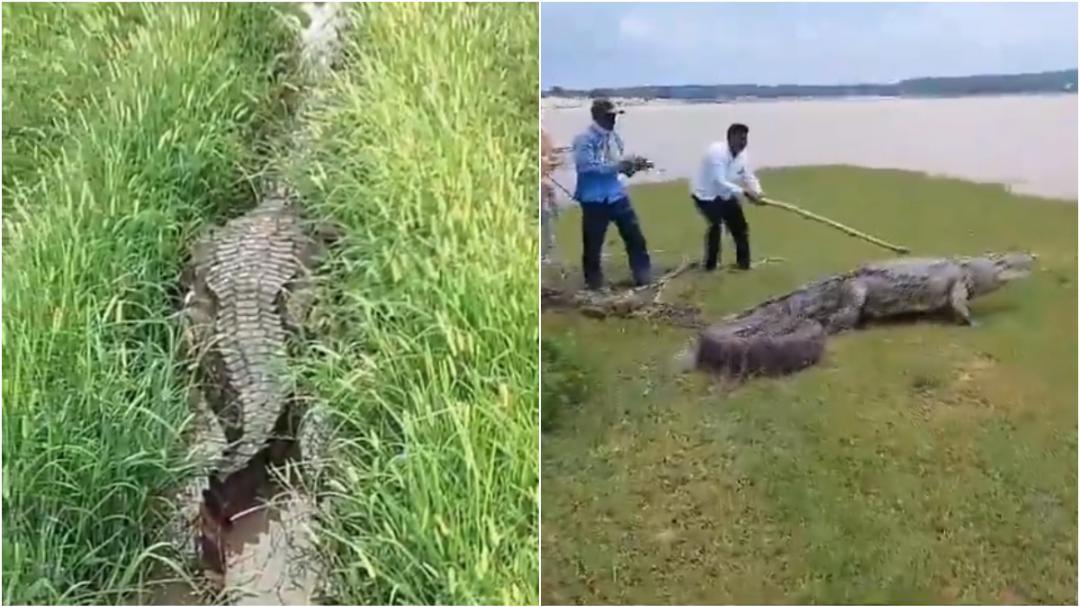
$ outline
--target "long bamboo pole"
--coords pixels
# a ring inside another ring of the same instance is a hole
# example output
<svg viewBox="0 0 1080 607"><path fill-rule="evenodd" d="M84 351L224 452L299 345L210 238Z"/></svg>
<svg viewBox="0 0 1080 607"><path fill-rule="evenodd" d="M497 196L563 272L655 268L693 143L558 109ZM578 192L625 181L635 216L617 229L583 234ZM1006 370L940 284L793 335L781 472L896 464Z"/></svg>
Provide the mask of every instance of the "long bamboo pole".
<svg viewBox="0 0 1080 607"><path fill-rule="evenodd" d="M806 210L792 204L776 200L765 198L761 198L761 203L767 206L771 206L787 210L795 213L805 218L820 222L838 229L848 234L901 254L906 254L910 252L908 248L890 243L867 234L843 224Z"/></svg>
<svg viewBox="0 0 1080 607"><path fill-rule="evenodd" d="M820 222L840 230L848 234L901 254L910 254L910 248L893 244L870 235L838 222L822 216L792 204L772 199L762 197L760 201L763 205L776 207L793 212L805 218ZM575 199L572 192L557 181L549 177L552 182L572 199Z"/></svg>

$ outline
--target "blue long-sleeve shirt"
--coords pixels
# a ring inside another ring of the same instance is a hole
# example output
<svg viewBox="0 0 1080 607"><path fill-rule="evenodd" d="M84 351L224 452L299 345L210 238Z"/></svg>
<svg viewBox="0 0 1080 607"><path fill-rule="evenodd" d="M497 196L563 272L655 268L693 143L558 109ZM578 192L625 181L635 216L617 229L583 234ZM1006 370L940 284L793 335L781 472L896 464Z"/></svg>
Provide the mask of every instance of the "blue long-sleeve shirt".
<svg viewBox="0 0 1080 607"><path fill-rule="evenodd" d="M573 154L577 175L575 197L579 202L587 204L612 203L626 197L625 189L618 177L619 173L618 169L623 150L623 143L618 134L604 129L593 123L586 131L576 136L573 142Z"/></svg>

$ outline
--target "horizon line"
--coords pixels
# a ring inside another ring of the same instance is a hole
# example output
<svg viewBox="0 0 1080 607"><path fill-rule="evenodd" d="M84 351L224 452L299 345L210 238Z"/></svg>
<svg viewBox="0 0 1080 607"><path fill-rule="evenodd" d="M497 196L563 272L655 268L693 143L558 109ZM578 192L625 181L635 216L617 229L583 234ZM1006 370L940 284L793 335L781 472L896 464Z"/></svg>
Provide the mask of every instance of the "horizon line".
<svg viewBox="0 0 1080 607"><path fill-rule="evenodd" d="M704 84L698 83L676 84L644 84L609 86L574 87L559 85L550 85L546 88L542 87L540 91L550 91L555 88L573 91L581 91L603 89L609 89L613 90L652 87L756 87L765 88L788 87L840 87L895 86L907 82L921 80L944 80L989 77L1007 77L1043 75L1065 72L1080 72L1080 66L1068 68L1025 72L993 73L979 73L956 76L919 76L902 79L890 82L854 82L835 84L798 84L790 83L768 84L742 83L722 83Z"/></svg>

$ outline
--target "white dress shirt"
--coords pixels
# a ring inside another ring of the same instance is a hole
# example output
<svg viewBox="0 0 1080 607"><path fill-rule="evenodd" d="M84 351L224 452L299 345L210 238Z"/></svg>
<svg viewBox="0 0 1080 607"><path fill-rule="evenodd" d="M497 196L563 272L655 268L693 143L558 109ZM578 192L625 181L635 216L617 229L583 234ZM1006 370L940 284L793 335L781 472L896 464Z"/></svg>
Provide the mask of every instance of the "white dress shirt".
<svg viewBox="0 0 1080 607"><path fill-rule="evenodd" d="M692 181L691 189L694 196L701 200L712 200L718 197L728 199L743 194L744 190L748 190L755 194L761 195L760 184L749 165L746 150L733 159L727 142L715 142L709 146L703 158L699 169Z"/></svg>

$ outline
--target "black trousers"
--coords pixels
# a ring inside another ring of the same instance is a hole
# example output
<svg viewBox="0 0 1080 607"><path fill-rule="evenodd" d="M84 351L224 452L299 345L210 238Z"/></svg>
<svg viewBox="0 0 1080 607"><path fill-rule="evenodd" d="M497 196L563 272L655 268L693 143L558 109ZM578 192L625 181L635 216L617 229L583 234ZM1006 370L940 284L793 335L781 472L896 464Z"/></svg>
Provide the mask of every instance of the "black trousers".
<svg viewBox="0 0 1080 607"><path fill-rule="evenodd" d="M725 223L735 243L737 266L742 269L750 269L750 259L749 228L740 203L735 198L725 199L718 197L711 200L702 200L692 195L696 206L708 222L708 227L705 240L705 269L710 270L715 269L719 261L721 227Z"/></svg>
<svg viewBox="0 0 1080 607"><path fill-rule="evenodd" d="M595 289L602 287L604 282L601 267L601 254L608 224L614 222L624 243L630 267L636 284L647 284L650 279L651 262L647 249L647 244L635 212L628 197L611 203L581 203L583 251L582 261L584 277L588 288Z"/></svg>

